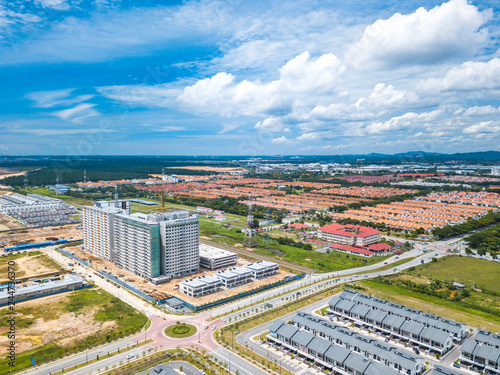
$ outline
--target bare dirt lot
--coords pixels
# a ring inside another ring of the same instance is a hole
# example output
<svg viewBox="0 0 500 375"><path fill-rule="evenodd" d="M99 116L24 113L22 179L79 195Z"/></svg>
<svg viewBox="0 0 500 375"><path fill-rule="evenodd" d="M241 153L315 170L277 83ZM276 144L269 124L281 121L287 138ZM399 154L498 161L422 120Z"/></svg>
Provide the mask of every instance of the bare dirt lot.
<svg viewBox="0 0 500 375"><path fill-rule="evenodd" d="M9 261L15 261L15 266L16 278L19 280L25 280L31 278L43 276L46 277L57 273L66 272L62 267L53 260L45 255L38 251L28 252L29 253L11 255L0 258L0 284L7 282L8 264Z"/></svg>
<svg viewBox="0 0 500 375"><path fill-rule="evenodd" d="M112 321L100 322L95 320L94 315L97 310L93 307L77 312L66 312L61 308L70 302L66 293L61 295L51 296L40 298L36 300L24 302L18 305L16 320L22 323L17 328L17 349L18 353L50 343L56 343L64 347L71 347L75 342L79 342L83 340L87 337L102 331L110 331L116 323ZM0 326L0 352L5 353L8 346L9 339L4 334L8 330L6 325ZM6 312L7 307L0 308L0 315Z"/></svg>
<svg viewBox="0 0 500 375"><path fill-rule="evenodd" d="M0 242L6 242L5 246L13 246L18 244L34 242L43 242L47 241L47 238L54 237L60 238L62 237L67 238L72 237L72 239L80 239L84 236L82 230L76 229L77 224L73 225L68 225L52 227L26 229L24 230L0 233Z"/></svg>
<svg viewBox="0 0 500 375"><path fill-rule="evenodd" d="M180 282L199 276L212 275L216 272L203 269L199 273L172 280L167 283L159 285L154 285L148 282L145 284L143 279L129 272L119 268L112 263L92 255L82 250L80 246L66 248L65 250L74 252L74 254L84 260L92 260L93 269L102 269L107 267L106 272L111 271L115 277L119 274L124 274L119 279L133 286L154 298L160 299L175 296L195 305L201 304L230 296L278 281L289 275L294 276L286 271L280 270L276 275L263 279L254 281L236 288L224 289L217 293L197 298L192 298L180 292L178 287ZM244 259L238 259L239 266L252 262Z"/></svg>
<svg viewBox="0 0 500 375"><path fill-rule="evenodd" d="M11 218L5 215L1 214L0 215L0 231L10 230L23 228L23 225L17 222ZM3 233L2 235L1 236L3 237Z"/></svg>

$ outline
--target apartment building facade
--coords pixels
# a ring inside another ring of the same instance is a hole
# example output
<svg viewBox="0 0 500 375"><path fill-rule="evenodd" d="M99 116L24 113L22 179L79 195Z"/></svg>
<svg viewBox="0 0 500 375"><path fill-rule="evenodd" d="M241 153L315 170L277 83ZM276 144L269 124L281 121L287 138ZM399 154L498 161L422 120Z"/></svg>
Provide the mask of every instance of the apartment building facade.
<svg viewBox="0 0 500 375"><path fill-rule="evenodd" d="M97 202L95 206L88 206L84 207L83 225L84 229L84 247L86 251L115 263L120 267L155 283L163 282L171 278L191 274L199 271L199 242L198 215L191 215L186 211L180 211L158 214L144 214L138 213L130 214L130 203L122 201L116 202Z"/></svg>
<svg viewBox="0 0 500 375"><path fill-rule="evenodd" d="M93 206L84 206L82 220L84 249L94 255L109 261L115 261L114 240L114 215L122 213L125 214L130 214L130 202L126 201L99 201Z"/></svg>

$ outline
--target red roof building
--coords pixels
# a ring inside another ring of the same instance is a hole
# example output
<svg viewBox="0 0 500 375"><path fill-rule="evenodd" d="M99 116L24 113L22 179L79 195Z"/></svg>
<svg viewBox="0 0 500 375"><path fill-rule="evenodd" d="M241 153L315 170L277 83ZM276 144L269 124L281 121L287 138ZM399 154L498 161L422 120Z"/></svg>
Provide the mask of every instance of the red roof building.
<svg viewBox="0 0 500 375"><path fill-rule="evenodd" d="M318 237L329 242L340 244L351 245L366 246L380 241L380 236L381 232L375 229L368 227L353 225L343 225L335 223L319 228L318 231Z"/></svg>
<svg viewBox="0 0 500 375"><path fill-rule="evenodd" d="M373 252L364 248L346 245L342 244L333 243L329 245L332 250L344 252L367 257L371 257L375 254Z"/></svg>
<svg viewBox="0 0 500 375"><path fill-rule="evenodd" d="M390 251L392 250L392 247L386 243L377 243L375 244L371 244L367 246L367 250L368 249L373 252L380 253Z"/></svg>
<svg viewBox="0 0 500 375"><path fill-rule="evenodd" d="M289 224L288 227L291 228L298 229L302 229L309 228L309 226L301 223L292 223L294 224Z"/></svg>

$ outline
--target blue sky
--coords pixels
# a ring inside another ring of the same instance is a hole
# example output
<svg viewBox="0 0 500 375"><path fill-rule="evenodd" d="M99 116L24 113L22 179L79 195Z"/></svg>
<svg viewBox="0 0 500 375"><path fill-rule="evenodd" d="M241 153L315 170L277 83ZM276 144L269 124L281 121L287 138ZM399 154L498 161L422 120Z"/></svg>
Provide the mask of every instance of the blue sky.
<svg viewBox="0 0 500 375"><path fill-rule="evenodd" d="M416 150L451 153L500 149L500 94L499 3L494 1L341 1L156 1L56 0L10 1L0 0L0 154L139 154L218 155L394 153Z"/></svg>

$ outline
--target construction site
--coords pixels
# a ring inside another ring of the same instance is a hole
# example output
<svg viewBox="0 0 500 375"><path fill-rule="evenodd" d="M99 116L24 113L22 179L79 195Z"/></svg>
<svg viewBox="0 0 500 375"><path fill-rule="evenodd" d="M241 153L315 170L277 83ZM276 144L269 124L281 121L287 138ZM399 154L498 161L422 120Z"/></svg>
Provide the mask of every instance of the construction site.
<svg viewBox="0 0 500 375"><path fill-rule="evenodd" d="M61 200L43 196L36 194L29 194L26 196L19 194L7 193L0 196L0 213L15 219L25 226L31 228L77 223L79 221L70 216L78 213L74 207L64 204Z"/></svg>
<svg viewBox="0 0 500 375"><path fill-rule="evenodd" d="M44 242L53 239L65 239L74 240L81 239L83 235L82 230L77 228L80 225L74 224L72 225L67 225L61 226L40 228L15 230L5 232L1 234L1 246L9 247L27 243Z"/></svg>
<svg viewBox="0 0 500 375"><path fill-rule="evenodd" d="M65 247L66 251L72 252L76 256L83 260L91 260L91 266L96 271L101 269L123 281L150 296L156 299L162 299L172 297L176 297L194 305L198 305L239 294L239 293L251 290L281 280L287 276L295 276L283 270L279 270L275 275L232 288L226 288L216 293L201 297L192 298L180 292L179 283L201 276L211 276L215 273L227 269L225 268L218 269L213 271L206 269L200 268L200 272L171 280L167 283L158 285L154 285L139 277L127 271L120 268L113 263L92 255L82 250L81 246ZM252 261L244 259L238 259L236 266L241 266L253 263Z"/></svg>

